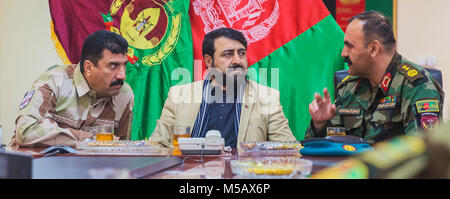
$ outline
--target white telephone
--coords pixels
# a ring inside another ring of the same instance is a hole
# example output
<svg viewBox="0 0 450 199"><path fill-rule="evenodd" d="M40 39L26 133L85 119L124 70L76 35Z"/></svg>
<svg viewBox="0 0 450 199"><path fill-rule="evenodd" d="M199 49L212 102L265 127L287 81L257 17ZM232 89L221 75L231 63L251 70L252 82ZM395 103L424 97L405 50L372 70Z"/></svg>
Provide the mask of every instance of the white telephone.
<svg viewBox="0 0 450 199"><path fill-rule="evenodd" d="M216 130L211 130L206 133L206 134L205 138L179 138L178 141L180 150L183 155L217 155L222 153L224 148L224 139L220 137L222 136L220 132Z"/></svg>

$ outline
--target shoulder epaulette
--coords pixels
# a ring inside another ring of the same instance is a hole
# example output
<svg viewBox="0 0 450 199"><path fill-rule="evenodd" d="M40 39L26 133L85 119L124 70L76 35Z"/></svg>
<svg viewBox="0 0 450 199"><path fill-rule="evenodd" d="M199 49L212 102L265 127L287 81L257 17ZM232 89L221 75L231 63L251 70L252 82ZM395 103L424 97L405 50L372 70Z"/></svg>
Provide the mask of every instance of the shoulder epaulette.
<svg viewBox="0 0 450 199"><path fill-rule="evenodd" d="M413 65L409 63L403 62L397 66L397 70L402 74L404 75L407 80L411 83L415 82L415 81L420 79L424 79L425 75L425 74L416 67Z"/></svg>
<svg viewBox="0 0 450 199"><path fill-rule="evenodd" d="M337 88L339 88L343 85L344 85L349 82L356 80L358 80L360 77L353 75L349 75L347 76L340 81L337 86Z"/></svg>

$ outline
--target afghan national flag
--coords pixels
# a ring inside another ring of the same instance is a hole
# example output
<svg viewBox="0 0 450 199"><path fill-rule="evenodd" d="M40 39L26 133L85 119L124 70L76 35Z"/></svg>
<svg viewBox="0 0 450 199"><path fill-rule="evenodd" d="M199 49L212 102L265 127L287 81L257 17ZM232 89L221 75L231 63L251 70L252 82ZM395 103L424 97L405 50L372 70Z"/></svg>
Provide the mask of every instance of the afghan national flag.
<svg viewBox="0 0 450 199"><path fill-rule="evenodd" d="M247 53L250 67L249 72L250 78L259 82L280 90L280 100L291 129L298 141L304 139L304 133L310 121L308 106L313 99L314 92L322 93L322 88L327 87L333 97L334 94L333 76L335 71L344 69L345 65L340 55L343 45L344 34L321 0L191 0L190 12L194 45L194 58L197 64L202 59L201 46L204 34L220 27L230 27L242 31L249 42ZM203 62L202 70L197 71L203 71L205 66Z"/></svg>
<svg viewBox="0 0 450 199"><path fill-rule="evenodd" d="M134 140L147 138L151 135L159 118L170 87L179 83L192 82L193 62L193 50L190 21L188 13L189 1L184 0L62 0L48 0L52 19L52 39L59 54L65 63L79 63L83 41L90 34L99 30L107 30L115 32L121 35L128 41L129 45L127 56L129 61L127 65L126 78L127 83L132 87L135 97L134 114L131 137ZM174 69L181 69L174 73Z"/></svg>

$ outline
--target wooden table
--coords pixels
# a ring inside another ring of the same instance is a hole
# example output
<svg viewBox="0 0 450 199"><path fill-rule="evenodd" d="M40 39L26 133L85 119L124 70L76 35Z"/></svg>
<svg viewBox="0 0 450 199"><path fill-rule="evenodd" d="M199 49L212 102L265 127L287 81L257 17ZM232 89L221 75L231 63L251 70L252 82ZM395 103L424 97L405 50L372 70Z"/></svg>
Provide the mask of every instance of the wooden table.
<svg viewBox="0 0 450 199"><path fill-rule="evenodd" d="M136 165L130 165L128 168L132 174L131 177L150 179L228 179L239 178L231 172L230 160L241 157L237 155L237 151L234 150L230 153L226 153L219 155L204 155L203 158L203 162L199 161L202 159L201 155L172 155L171 151L164 151L159 154L151 153L103 153L85 152L81 151L76 154L57 154L51 157L58 157L63 156L65 160L60 160L63 158L53 158L55 163L53 164L63 164L62 162L70 160L70 157L86 157L81 159L97 158L95 157L101 158L105 161L113 161L116 159L124 158L142 164L142 161L151 157L165 157L170 158L171 164L176 165L169 168L147 175L141 172L148 172L148 170L140 168L141 171L137 171ZM313 163L312 173L315 173L326 167L330 166L346 158L347 157L321 157L301 156L301 158L311 160ZM33 156L34 160L40 159L41 163L44 155L39 152L45 148L21 148L13 149L7 148L7 151L10 151L24 153ZM177 161L172 157L179 157L178 165L172 162ZM64 167L64 165L53 165L55 168ZM85 175L80 175L80 178L89 178ZM49 174L50 178L56 177ZM97 166L105 166L100 164ZM150 164L148 168L152 168Z"/></svg>

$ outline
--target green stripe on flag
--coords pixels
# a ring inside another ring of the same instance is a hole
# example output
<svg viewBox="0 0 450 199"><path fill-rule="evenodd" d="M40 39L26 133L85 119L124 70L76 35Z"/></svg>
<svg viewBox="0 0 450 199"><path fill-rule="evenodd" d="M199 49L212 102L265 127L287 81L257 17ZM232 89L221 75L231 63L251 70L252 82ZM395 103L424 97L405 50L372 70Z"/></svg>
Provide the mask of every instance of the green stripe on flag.
<svg viewBox="0 0 450 199"><path fill-rule="evenodd" d="M340 55L343 47L343 42L344 34L331 15L329 15L318 23L269 55L250 67L257 70L249 70L249 75L251 79L265 85L278 89L280 92L280 100L284 112L289 121L289 125L297 140L304 140L305 132L310 123L310 116L308 108L309 104L313 99L314 92L318 92L322 94L322 88L327 87L332 97L334 96L334 86L333 79L335 71L346 69L343 59ZM279 86L275 82L271 80L271 75L274 71L269 68L279 68ZM263 74L265 70L259 69L267 68L267 75Z"/></svg>
<svg viewBox="0 0 450 199"><path fill-rule="evenodd" d="M156 126L156 121L160 118L162 110L170 88L172 86L180 84L189 83L193 81L193 50L191 26L189 15L189 1L170 1L165 7L167 11L169 6L173 9L173 13L169 17L176 15L181 14L180 28L178 37L174 38L173 46L175 45L173 51L165 50L172 46L166 46L160 45L154 48L154 51L160 52L167 56L158 64L149 66L142 62L141 58L135 65L127 64L126 81L132 87L135 97L134 102L131 140L142 140L148 138L153 132ZM145 50L135 49L135 55L142 58L149 55ZM171 23L167 31L169 32L178 26Z"/></svg>

